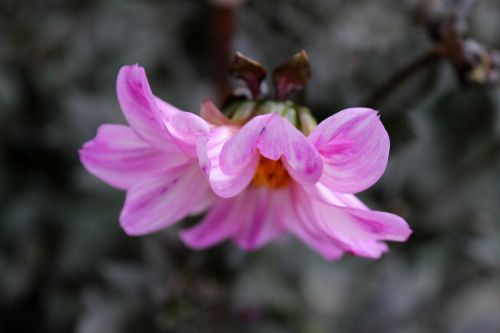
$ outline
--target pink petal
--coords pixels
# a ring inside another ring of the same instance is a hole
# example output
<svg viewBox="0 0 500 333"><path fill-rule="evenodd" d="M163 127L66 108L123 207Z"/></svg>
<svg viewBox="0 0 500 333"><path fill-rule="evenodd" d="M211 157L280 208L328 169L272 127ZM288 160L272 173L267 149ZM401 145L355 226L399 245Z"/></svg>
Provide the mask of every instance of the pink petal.
<svg viewBox="0 0 500 333"><path fill-rule="evenodd" d="M346 194L334 192L327 186L321 182L320 182L312 186L303 186L302 189L307 192L309 196L319 200L324 201L333 205L343 207L347 207L363 209L369 209L366 205L353 194Z"/></svg>
<svg viewBox="0 0 500 333"><path fill-rule="evenodd" d="M221 172L221 171L218 165L212 166L209 180L212 190L219 196L223 198L230 198L235 196L245 190L252 180L254 176L257 165L259 161L258 158L255 158L250 165L247 166L240 174L234 175L229 176Z"/></svg>
<svg viewBox="0 0 500 333"><path fill-rule="evenodd" d="M255 158L255 153L258 148L261 155L272 160L277 160L283 157L284 164L290 174L297 182L305 184L314 184L319 180L322 170L322 164L321 159L314 146L307 141L303 134L299 131L287 120L283 118L278 114L274 113L255 117L240 129L225 145L221 152L220 161L221 168L224 173L230 175L238 174L244 168Z"/></svg>
<svg viewBox="0 0 500 333"><path fill-rule="evenodd" d="M344 250L359 256L378 258L389 249L383 241L406 241L411 234L411 230L402 218L393 214L360 208L358 203L351 197L334 197L337 195L332 193L329 202L312 197L305 191L296 187L295 191L296 199L296 208L303 225L309 226L308 233L314 235L323 240L329 240L336 244ZM349 202L355 203L355 208L347 206Z"/></svg>
<svg viewBox="0 0 500 333"><path fill-rule="evenodd" d="M336 241L326 236L319 231L312 228L305 223L303 219L298 219L298 222L294 224L291 230L295 235L298 238L312 249L322 256L325 260L336 260L342 257L345 252L342 247L338 245Z"/></svg>
<svg viewBox="0 0 500 333"><path fill-rule="evenodd" d="M188 163L188 159L183 155L175 152L168 153L152 147L140 137L137 134L133 129L127 126L117 125L103 125L99 127L96 138L86 143L79 152L81 161L88 171L111 185L123 189L128 189L134 184L143 180L182 166Z"/></svg>
<svg viewBox="0 0 500 333"><path fill-rule="evenodd" d="M173 116L178 113L184 111L182 111L157 97L154 97L155 102L157 107L161 114L161 118L162 118L164 122L168 123Z"/></svg>
<svg viewBox="0 0 500 333"><path fill-rule="evenodd" d="M309 199L298 186L292 186L290 190L292 196L295 218L291 219L290 220L288 225L291 232L298 238L327 260L336 260L343 256L345 251L336 240L326 235L316 224L311 221L309 208L308 210Z"/></svg>
<svg viewBox="0 0 500 333"><path fill-rule="evenodd" d="M243 249L248 251L258 249L284 233L292 207L290 196L288 190L277 190L271 191L265 188L250 188L245 191L243 199L247 207L251 207L250 211L245 212L244 216L242 211L239 219L243 221L233 237L234 241Z"/></svg>
<svg viewBox="0 0 500 333"><path fill-rule="evenodd" d="M197 146L207 141L208 139L210 129L207 123L201 118L193 113L185 112L179 112L172 116L170 120L167 124L167 128L172 137L177 145L185 154L193 157L197 157Z"/></svg>
<svg viewBox="0 0 500 333"><path fill-rule="evenodd" d="M357 193L373 185L382 175L387 165L390 144L388 134L380 121L376 111L366 108L350 108L342 111L328 118L319 124L308 138L310 142L314 144L322 156L324 165L321 182L334 191L346 193Z"/></svg>
<svg viewBox="0 0 500 333"><path fill-rule="evenodd" d="M246 207L240 207L245 203L237 198L233 198L231 199L219 199L213 207L199 224L187 229L185 229L180 232L180 236L184 243L188 246L195 249L201 249L209 247L221 242L231 237L235 230L239 225L237 222L241 213L241 209Z"/></svg>
<svg viewBox="0 0 500 333"><path fill-rule="evenodd" d="M211 192L204 176L200 171L197 165L192 165L180 170L175 174L161 175L144 181L131 187L127 194L125 204L120 217L120 222L126 233L130 235L140 235L150 233L169 226L190 214L197 213L201 207L207 206L206 200L212 196Z"/></svg>
<svg viewBox="0 0 500 333"><path fill-rule="evenodd" d="M284 233L289 214L292 210L288 191L270 191L266 189L259 189L249 188L234 198L220 200L212 209L199 225L181 231L180 237L189 246L197 249L209 247L227 239L232 238L238 246L247 251L258 249Z"/></svg>
<svg viewBox="0 0 500 333"><path fill-rule="evenodd" d="M117 83L117 93L119 102L122 110L128 122L131 126L140 136L156 146L158 148L162 149L166 143L172 142L165 128L165 122L174 114L179 111L174 107L153 96L143 68L137 65L123 66L118 74Z"/></svg>
<svg viewBox="0 0 500 333"><path fill-rule="evenodd" d="M402 241L406 241L412 232L407 223L400 217L396 215L384 212L380 212L371 210L360 200L354 194L349 194L335 193L319 182L316 186L307 187L303 187L313 201L317 201L336 206L343 209L358 220L361 224L365 224L367 228L384 239L382 240ZM375 218L371 223L370 219L376 216L383 221L388 221L386 225L380 225ZM311 192L315 189L316 193Z"/></svg>
<svg viewBox="0 0 500 333"><path fill-rule="evenodd" d="M210 137L204 147L200 147L199 152L199 158L202 169L207 171L212 189L218 196L225 198L233 197L245 189L249 184L254 176L259 159L258 153L254 152L252 158L248 159L236 174L227 174L222 171L220 167L220 155L224 145L234 134L239 129L229 126L222 126L211 129Z"/></svg>

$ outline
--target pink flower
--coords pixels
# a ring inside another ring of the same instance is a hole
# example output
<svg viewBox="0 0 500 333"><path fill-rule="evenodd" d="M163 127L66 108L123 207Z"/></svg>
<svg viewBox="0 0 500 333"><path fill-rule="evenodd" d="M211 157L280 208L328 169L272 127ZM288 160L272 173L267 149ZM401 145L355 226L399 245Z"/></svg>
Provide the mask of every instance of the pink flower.
<svg viewBox="0 0 500 333"><path fill-rule="evenodd" d="M396 215L371 210L353 195L373 185L381 176L386 168L389 150L389 138L375 110L364 108L346 109L324 120L307 137L278 112L257 115L244 124L229 121L209 100L202 104L202 118L190 113L180 111L153 96L142 68L135 66L125 66L119 73L117 87L120 104L131 127L116 125L101 125L95 139L85 144L80 152L82 162L90 172L112 185L128 191L120 221L127 234L138 235L155 231L168 226L188 215L209 211L198 225L181 231L181 239L189 246L196 249L205 248L230 238L244 250L256 250L286 232L292 233L328 260L336 259L346 252L364 257L379 258L388 249L384 241L405 241L412 233L405 221Z"/></svg>

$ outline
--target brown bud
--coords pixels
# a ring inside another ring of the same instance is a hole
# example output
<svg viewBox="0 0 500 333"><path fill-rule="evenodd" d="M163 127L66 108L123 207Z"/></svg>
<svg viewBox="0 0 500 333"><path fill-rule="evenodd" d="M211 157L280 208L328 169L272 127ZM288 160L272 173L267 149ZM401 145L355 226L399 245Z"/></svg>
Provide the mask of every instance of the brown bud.
<svg viewBox="0 0 500 333"><path fill-rule="evenodd" d="M293 56L288 62L277 67L273 72L273 82L274 82L276 98L282 100L287 99L290 94L295 91L299 91L304 89L311 76L311 71L308 56L306 52L303 50Z"/></svg>
<svg viewBox="0 0 500 333"><path fill-rule="evenodd" d="M254 98L257 99L261 97L261 83L265 78L267 74L265 69L263 68L261 64L254 60L245 56L241 53L237 52L229 66L229 70L230 74L244 81L250 90Z"/></svg>
<svg viewBox="0 0 500 333"><path fill-rule="evenodd" d="M466 70L461 74L465 83L484 84L491 84L498 83L500 64L499 54L497 50L493 50L473 40L466 40L464 44L464 56L467 61L467 65Z"/></svg>

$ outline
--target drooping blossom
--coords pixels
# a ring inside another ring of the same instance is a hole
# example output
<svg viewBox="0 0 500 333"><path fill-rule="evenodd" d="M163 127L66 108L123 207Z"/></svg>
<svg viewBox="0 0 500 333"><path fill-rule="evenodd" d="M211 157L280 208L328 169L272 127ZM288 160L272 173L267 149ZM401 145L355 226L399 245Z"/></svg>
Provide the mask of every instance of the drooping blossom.
<svg viewBox="0 0 500 333"><path fill-rule="evenodd" d="M230 238L243 249L252 250L259 248L286 232L292 233L327 259L336 259L346 252L361 256L377 258L387 250L386 240L405 241L411 232L405 220L393 214L370 210L352 194L369 187L379 179L386 167L389 149L389 138L375 110L364 108L354 108L344 110L328 118L318 125L307 138L288 119L278 112L255 116L239 129L229 125L214 126L210 132L210 137L206 144L206 159L202 155L212 189L219 196L227 199L216 203L201 223L180 233L185 243L194 248L205 248Z"/></svg>
<svg viewBox="0 0 500 333"><path fill-rule="evenodd" d="M85 144L80 152L82 162L89 171L111 185L127 190L127 197L120 218L121 225L128 234L141 235L162 229L191 214L207 212L199 224L181 231L180 237L188 247L199 249L209 247L229 239L245 250L255 250L287 232L294 235L328 260L337 259L345 252L365 257L377 258L388 249L384 241L405 241L412 233L405 221L393 214L371 210L353 195L368 188L378 180L386 168L389 150L389 138L376 112L366 108L353 108L344 110L328 118L315 127L311 126L310 115L302 107L288 101L244 101L235 109L225 111L229 118L207 99L203 104L200 117L177 109L153 96L142 68L137 66L124 66L118 76L117 90L119 102L130 126L114 125L101 125L95 139Z"/></svg>

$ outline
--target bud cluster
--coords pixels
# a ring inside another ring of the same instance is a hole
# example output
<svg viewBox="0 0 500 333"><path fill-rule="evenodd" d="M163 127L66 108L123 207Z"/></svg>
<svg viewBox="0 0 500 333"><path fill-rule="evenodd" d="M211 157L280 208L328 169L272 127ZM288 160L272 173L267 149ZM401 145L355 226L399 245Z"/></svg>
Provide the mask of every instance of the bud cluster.
<svg viewBox="0 0 500 333"><path fill-rule="evenodd" d="M450 61L454 68L460 80L464 84L496 84L500 83L500 51L483 44L471 38L466 37L467 30L466 13L472 8L468 7L464 8L460 6L453 11L448 11L441 1L434 1L426 14L427 17L426 22L427 31L432 40L440 47L440 53Z"/></svg>
<svg viewBox="0 0 500 333"><path fill-rule="evenodd" d="M272 73L273 85L273 96L266 95L264 91L264 81L267 75L266 71L260 63L237 52L229 68L230 74L244 82L250 93L248 96L232 96L225 104L223 111L226 117L234 124L243 124L247 122L255 116L273 113L277 113L288 120L297 128L307 136L317 124L310 111L307 107L298 104L288 99L290 95L296 92L302 91L305 87L311 76L311 72L308 57L305 51L301 51L293 56L289 61L275 68Z"/></svg>

